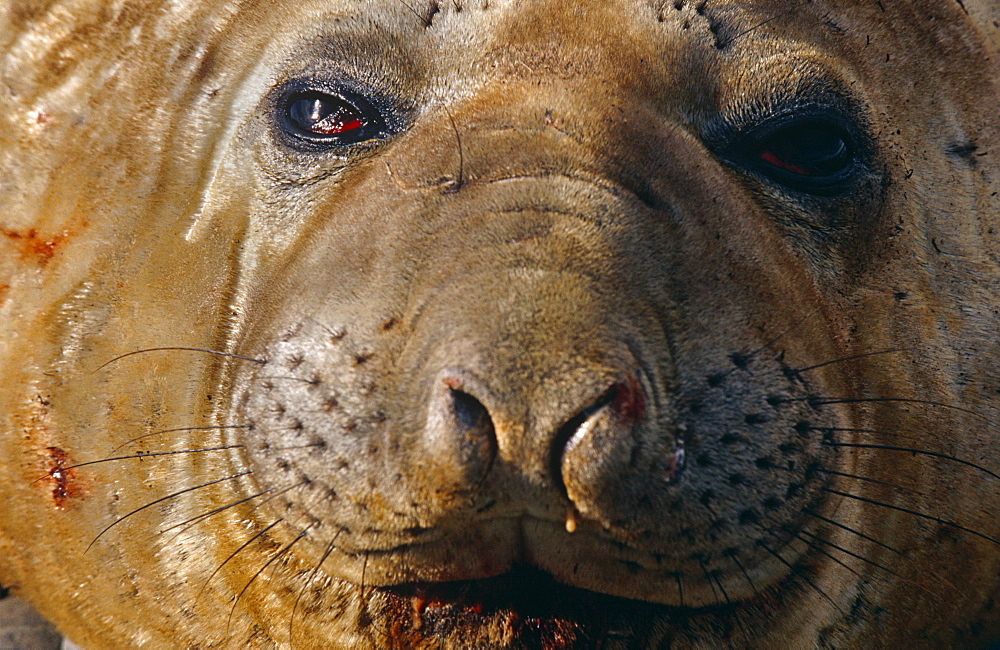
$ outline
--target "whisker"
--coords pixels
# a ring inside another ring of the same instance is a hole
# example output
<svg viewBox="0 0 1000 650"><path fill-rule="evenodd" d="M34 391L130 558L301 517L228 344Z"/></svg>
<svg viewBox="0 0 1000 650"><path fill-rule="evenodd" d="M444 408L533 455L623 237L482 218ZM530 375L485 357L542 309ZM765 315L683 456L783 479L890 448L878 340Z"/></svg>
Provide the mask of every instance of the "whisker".
<svg viewBox="0 0 1000 650"><path fill-rule="evenodd" d="M810 470L818 473L827 474L870 483L881 485L895 489L909 496L917 495L924 496L921 492L894 483L860 475L847 473L829 469L817 464L810 465ZM772 469L797 475L798 471L779 464L773 464Z"/></svg>
<svg viewBox="0 0 1000 650"><path fill-rule="evenodd" d="M210 582L226 564L253 542L261 537L283 520L283 518L279 518L266 527L256 533L243 543L215 568L202 585L196 595L196 600L200 598L203 593L207 588Z"/></svg>
<svg viewBox="0 0 1000 650"><path fill-rule="evenodd" d="M820 443L828 446L839 447L869 449L884 451L892 451L901 452L937 458L950 461L968 466L978 470L996 479L1000 480L1000 475L982 466L972 462L946 454L913 448L871 444L834 442L832 441L824 440Z"/></svg>
<svg viewBox="0 0 1000 650"><path fill-rule="evenodd" d="M424 26L428 28L432 26L432 22L427 18L418 12L408 3L404 0L396 0L405 7L416 17L422 22Z"/></svg>
<svg viewBox="0 0 1000 650"><path fill-rule="evenodd" d="M702 558L697 556L696 560L702 572L712 591L714 597L718 598L718 593L716 587L715 582L706 567ZM728 600L728 598L723 590L723 595L726 600L727 604L731 604Z"/></svg>
<svg viewBox="0 0 1000 650"><path fill-rule="evenodd" d="M708 573L708 578L712 581L717 585L719 589L722 594L724 600L727 605L731 605L732 601L728 595L721 581L718 577L717 573Z"/></svg>
<svg viewBox="0 0 1000 650"><path fill-rule="evenodd" d="M805 508L804 512L810 516L819 519L878 545L899 555L906 557L903 553L881 541L852 528L841 523L818 514L811 510Z"/></svg>
<svg viewBox="0 0 1000 650"><path fill-rule="evenodd" d="M815 591L820 595L842 614L845 614L844 610L827 594L814 583L804 572L801 568L797 568L784 559L780 554L773 550L761 541L756 542L766 551L777 559L788 568L792 571L793 574L799 577Z"/></svg>
<svg viewBox="0 0 1000 650"><path fill-rule="evenodd" d="M310 572L304 584L300 590L294 602L292 611L289 620L289 643L294 644L293 626L296 611L305 592L312 583L320 569L326 560L332 553L335 548L335 543L341 532L342 531L338 530L326 547L320 559Z"/></svg>
<svg viewBox="0 0 1000 650"><path fill-rule="evenodd" d="M812 406L819 406L833 404L866 403L907 403L933 406L961 412L975 417L989 423L994 423L991 419L977 412L947 403L911 398L892 398L886 397L862 398L817 397L790 398L783 398L777 397L772 399L773 403L807 402Z"/></svg>
<svg viewBox="0 0 1000 650"><path fill-rule="evenodd" d="M823 491L889 509L894 510L939 523L971 534L991 542L1000 546L1000 540L996 539L985 534L953 522L917 511L885 503L875 500L827 488L819 488Z"/></svg>
<svg viewBox="0 0 1000 650"><path fill-rule="evenodd" d="M464 156L462 143L460 133L456 123L451 113L445 105L443 109L451 124L457 144L457 149L459 160L457 175L454 182L448 189L448 193L453 193L459 191L464 186Z"/></svg>
<svg viewBox="0 0 1000 650"><path fill-rule="evenodd" d="M817 308L810 312L771 339L765 342L757 348L748 353L740 355L732 355L732 358L741 357L742 363L734 366L725 371L712 375L717 380L724 379L741 367L764 351L772 347L776 343L799 327L818 312Z"/></svg>
<svg viewBox="0 0 1000 650"><path fill-rule="evenodd" d="M336 341L343 339L346 333L342 328L336 327L332 327L317 319L308 315L307 320L315 324L329 336L331 340Z"/></svg>
<svg viewBox="0 0 1000 650"><path fill-rule="evenodd" d="M281 451L296 450L308 448L322 447L326 446L326 442L321 441L319 442L310 443L299 445L280 447L270 447L269 449L272 451Z"/></svg>
<svg viewBox="0 0 1000 650"><path fill-rule="evenodd" d="M828 540L804 530L800 532L811 537L822 543L832 547L863 562L867 563L880 569L915 586L934 598L939 597L936 593L920 583L906 578L897 572L870 559L848 550ZM956 589L953 585L941 576L937 574L937 578L953 589ZM851 571L857 575L857 572Z"/></svg>
<svg viewBox="0 0 1000 650"><path fill-rule="evenodd" d="M816 467L815 471L822 473L834 475L856 480L882 485L896 489L909 495L920 495L920 493L893 483L879 480L868 477L831 470L821 467Z"/></svg>
<svg viewBox="0 0 1000 650"><path fill-rule="evenodd" d="M849 361L869 357L896 353L904 351L909 351L914 350L911 348L896 348L872 352L857 354L836 359L824 362L810 366L792 370L796 373L803 373L823 367L839 363L843 363Z"/></svg>
<svg viewBox="0 0 1000 650"><path fill-rule="evenodd" d="M275 488L268 488L257 493L231 502L223 506L218 507L158 531L159 534L163 534L186 525L196 523L201 520L214 515L241 504L272 492Z"/></svg>
<svg viewBox="0 0 1000 650"><path fill-rule="evenodd" d="M818 308L805 314L804 316L774 337L763 344L758 348L750 353L751 358L752 357L769 348L792 332L799 328L800 326L819 312Z"/></svg>
<svg viewBox="0 0 1000 650"><path fill-rule="evenodd" d="M754 594L760 594L754 583L747 570L738 559L734 553L728 556L736 565L744 576L750 586Z"/></svg>
<svg viewBox="0 0 1000 650"><path fill-rule="evenodd" d="M365 552L364 554L361 579L359 587L359 596L362 601L364 601L365 591L365 587L366 571L369 558L368 552Z"/></svg>
<svg viewBox="0 0 1000 650"><path fill-rule="evenodd" d="M303 486L307 482L301 482L275 491L275 488L268 488L252 495L235 500L229 503L175 524L158 531L159 534L163 534L180 527L188 525L192 525L206 518L213 516L231 508L273 492L274 493L258 505L262 505L290 490Z"/></svg>
<svg viewBox="0 0 1000 650"><path fill-rule="evenodd" d="M875 436L889 436L910 439L917 439L912 436L902 432L862 428L846 427L818 426L809 425L804 427L806 423L802 423L795 426L797 431L815 431L837 433L854 433L867 434Z"/></svg>
<svg viewBox="0 0 1000 650"><path fill-rule="evenodd" d="M714 595L716 594L716 585L726 605L732 605L733 603L718 576L718 572L710 572L701 557L696 557L697 561ZM737 617L733 619L734 624L739 628L741 634L748 642L750 639L739 618Z"/></svg>
<svg viewBox="0 0 1000 650"><path fill-rule="evenodd" d="M317 385L317 379L297 377L286 375L271 375L269 376L260 376L259 380L283 380L296 381L312 385Z"/></svg>
<svg viewBox="0 0 1000 650"><path fill-rule="evenodd" d="M860 579L862 575L856 570L815 543L802 537L798 532L795 537L811 548L825 556L837 564L841 566Z"/></svg>
<svg viewBox="0 0 1000 650"><path fill-rule="evenodd" d="M85 553L107 532L112 528L132 516L148 508L176 497L189 492L251 474L251 469L243 472L222 478L207 482L197 486L186 488L155 500L135 509L120 517L104 528L88 545L83 553Z"/></svg>
<svg viewBox="0 0 1000 650"><path fill-rule="evenodd" d="M168 346L163 347L158 347L148 348L132 351L115 357L101 365L91 372L91 374L98 372L111 364L128 357L151 352L162 351L187 351L198 352L249 361L261 364L267 363L265 359L260 359L219 351L208 349L192 347Z"/></svg>
<svg viewBox="0 0 1000 650"><path fill-rule="evenodd" d="M227 636L229 631L234 613L239 601L256 579L274 562L285 555L293 546L305 536L314 524L311 524L305 528L290 542L272 556L251 578L244 586L235 598L227 623Z"/></svg>
<svg viewBox="0 0 1000 650"><path fill-rule="evenodd" d="M242 445L229 445L217 447L181 450L162 452L152 452L113 457L81 463L65 467L61 467L51 471L66 471L77 468L109 462L124 460L148 458L175 455L218 451L244 447ZM47 479L51 477L51 473L48 473L43 476L38 478L34 482Z"/></svg>
<svg viewBox="0 0 1000 650"><path fill-rule="evenodd" d="M127 445L143 439L158 435L177 432L188 431L216 430L235 429L252 429L254 425L231 425L211 426L185 427L175 428L157 431L130 439L112 449L109 453L113 453Z"/></svg>
<svg viewBox="0 0 1000 650"><path fill-rule="evenodd" d="M779 13L776 15L757 23L729 38L722 45L726 46L736 40L770 23L781 19L793 13L803 6L810 4L813 0L803 0L788 9Z"/></svg>
<svg viewBox="0 0 1000 650"><path fill-rule="evenodd" d="M896 577L901 577L898 573L870 559L848 550L830 541L807 531L803 530L799 534L805 534L823 544L827 545L861 561L876 567Z"/></svg>

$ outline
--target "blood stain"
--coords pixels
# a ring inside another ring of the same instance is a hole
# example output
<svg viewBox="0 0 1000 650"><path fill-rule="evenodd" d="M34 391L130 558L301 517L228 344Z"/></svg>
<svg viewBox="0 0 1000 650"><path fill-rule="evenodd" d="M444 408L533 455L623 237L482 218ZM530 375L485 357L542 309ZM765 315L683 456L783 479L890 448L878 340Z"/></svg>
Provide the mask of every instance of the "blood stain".
<svg viewBox="0 0 1000 650"><path fill-rule="evenodd" d="M77 495L78 491L74 481L74 472L70 466L68 455L63 449L56 447L46 447L49 466L45 480L52 484L52 496L55 507L60 510L64 509L66 500Z"/></svg>

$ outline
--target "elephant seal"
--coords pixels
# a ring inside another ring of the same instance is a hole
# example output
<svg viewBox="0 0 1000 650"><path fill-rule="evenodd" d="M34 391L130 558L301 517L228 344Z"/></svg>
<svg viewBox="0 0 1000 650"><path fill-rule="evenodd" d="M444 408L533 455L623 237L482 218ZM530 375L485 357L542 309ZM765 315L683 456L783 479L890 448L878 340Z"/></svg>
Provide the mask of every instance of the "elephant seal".
<svg viewBox="0 0 1000 650"><path fill-rule="evenodd" d="M986 0L775 1L541 0L206 2L30 0L3 3L0 255L0 581L82 647L975 647L1000 639L1000 142L997 4Z"/></svg>

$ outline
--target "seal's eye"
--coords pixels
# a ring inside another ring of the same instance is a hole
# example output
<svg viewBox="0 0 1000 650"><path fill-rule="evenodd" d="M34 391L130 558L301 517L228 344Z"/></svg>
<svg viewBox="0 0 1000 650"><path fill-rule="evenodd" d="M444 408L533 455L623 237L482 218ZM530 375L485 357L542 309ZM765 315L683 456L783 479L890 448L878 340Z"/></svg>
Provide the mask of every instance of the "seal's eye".
<svg viewBox="0 0 1000 650"><path fill-rule="evenodd" d="M775 125L766 125L750 134L743 153L753 167L773 180L792 189L820 194L835 191L849 178L855 167L856 154L850 133L836 120L820 116L812 116L783 120Z"/></svg>
<svg viewBox="0 0 1000 650"><path fill-rule="evenodd" d="M363 126L362 117L356 109L338 98L313 93L293 99L288 108L289 118L295 126L303 131L322 136L338 134L359 129Z"/></svg>
<svg viewBox="0 0 1000 650"><path fill-rule="evenodd" d="M373 138L383 132L385 127L380 112L361 96L336 94L311 89L294 91L285 96L283 103L283 123L286 131L297 138L316 145L349 145Z"/></svg>
<svg viewBox="0 0 1000 650"><path fill-rule="evenodd" d="M796 124L780 130L761 143L761 150L758 156L760 160L774 167L800 176L823 177L840 174L850 165L852 158L846 136L837 129L822 123L808 123Z"/></svg>

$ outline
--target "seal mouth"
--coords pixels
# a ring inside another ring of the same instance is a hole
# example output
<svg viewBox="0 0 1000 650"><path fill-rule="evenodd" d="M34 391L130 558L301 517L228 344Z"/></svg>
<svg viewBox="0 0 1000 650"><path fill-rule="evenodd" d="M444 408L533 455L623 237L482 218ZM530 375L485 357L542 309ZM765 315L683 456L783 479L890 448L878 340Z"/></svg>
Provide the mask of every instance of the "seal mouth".
<svg viewBox="0 0 1000 650"><path fill-rule="evenodd" d="M508 639L510 647L555 648L599 647L610 642L627 644L659 636L665 641L671 637L670 630L687 628L693 618L711 618L720 624L732 625L738 603L698 608L671 606L613 596L559 583L548 573L527 565L516 565L508 572L491 578L433 583L423 582L373 588L366 598L370 606L377 601L382 601L386 636L403 647L424 640L450 638L473 644L487 632L492 639Z"/></svg>

